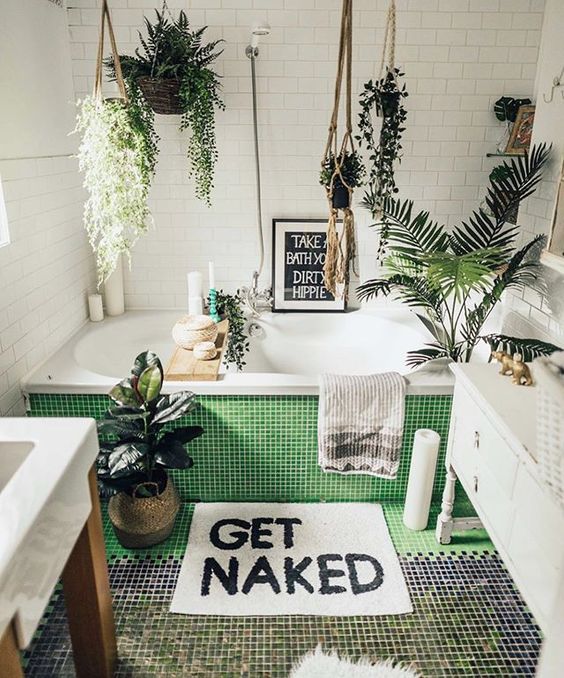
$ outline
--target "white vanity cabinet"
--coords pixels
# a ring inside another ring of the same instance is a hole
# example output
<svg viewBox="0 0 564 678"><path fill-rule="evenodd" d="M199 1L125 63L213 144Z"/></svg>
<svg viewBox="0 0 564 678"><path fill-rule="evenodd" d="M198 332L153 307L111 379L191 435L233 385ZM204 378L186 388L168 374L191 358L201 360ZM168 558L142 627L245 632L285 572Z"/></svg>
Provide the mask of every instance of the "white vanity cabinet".
<svg viewBox="0 0 564 678"><path fill-rule="evenodd" d="M456 365L452 367L456 380L446 462L447 478L441 513L437 523L437 538L442 543L449 543L453 530L484 526L522 594L544 632L551 614L561 570L564 565L564 514L541 484L535 459L536 421L536 388L512 385L510 377L499 376L497 364L484 365ZM455 482L458 477L480 518L452 518Z"/></svg>

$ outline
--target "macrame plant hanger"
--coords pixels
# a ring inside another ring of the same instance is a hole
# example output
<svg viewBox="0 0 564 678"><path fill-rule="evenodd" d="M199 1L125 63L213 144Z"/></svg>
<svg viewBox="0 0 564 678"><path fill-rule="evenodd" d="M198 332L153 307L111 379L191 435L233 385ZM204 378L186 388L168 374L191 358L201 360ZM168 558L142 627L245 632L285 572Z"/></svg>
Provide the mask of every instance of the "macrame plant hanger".
<svg viewBox="0 0 564 678"><path fill-rule="evenodd" d="M351 205L353 189L346 181L343 175L341 166L347 152L352 154L355 150L352 132L351 80L352 72L352 0L343 0L340 33L337 72L335 86L333 111L330 122L327 142L322 162L323 168L333 155L334 170L326 190L329 207L329 216L327 230L326 260L324 266L324 285L336 298L346 296L348 287L350 267L355 255L354 217ZM335 182L337 177L347 190L349 198L348 206L341 209L343 213L343 225L340 235L337 229L339 210L333 203L333 197ZM345 130L339 146L338 140L338 119L343 77L345 77Z"/></svg>
<svg viewBox="0 0 564 678"><path fill-rule="evenodd" d="M387 16L382 55L379 74L379 80L385 75L385 70L393 74L395 80L395 57L396 35L396 9L395 0L390 0Z"/></svg>
<svg viewBox="0 0 564 678"><path fill-rule="evenodd" d="M116 79L121 99L127 104L128 98L123 77L120 59L116 42L107 0L103 0L102 4L101 21L98 45L95 78L93 93L93 97L96 101L103 102L102 88L103 78L103 62L104 38L106 21L114 62Z"/></svg>

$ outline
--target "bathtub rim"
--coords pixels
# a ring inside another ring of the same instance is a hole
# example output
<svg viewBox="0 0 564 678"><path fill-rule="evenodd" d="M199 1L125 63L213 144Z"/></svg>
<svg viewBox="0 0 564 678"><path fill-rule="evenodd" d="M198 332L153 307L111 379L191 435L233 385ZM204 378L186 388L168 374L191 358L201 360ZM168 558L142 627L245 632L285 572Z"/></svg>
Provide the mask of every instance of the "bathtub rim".
<svg viewBox="0 0 564 678"><path fill-rule="evenodd" d="M99 324L86 320L66 341L31 370L19 381L24 396L32 394L106 395L118 380L114 377L110 377L90 371L76 363L71 363L64 360L65 350L72 351L77 342L87 333L90 326ZM282 373L246 372L239 373L227 371L216 381L164 381L163 393L170 393L181 390L188 390L200 395L293 396L319 396L318 376ZM452 395L454 388L454 378L447 366L438 370L424 367L405 375L408 395ZM392 309L372 308L352 309L347 312L359 312L379 316L396 315L401 308L396 307ZM57 381L50 382L50 375L41 375L41 371L52 360L54 369L59 369L62 375ZM179 309L130 309L125 313L170 311ZM406 308L401 307L402 315L407 312ZM421 328L422 336L426 332Z"/></svg>

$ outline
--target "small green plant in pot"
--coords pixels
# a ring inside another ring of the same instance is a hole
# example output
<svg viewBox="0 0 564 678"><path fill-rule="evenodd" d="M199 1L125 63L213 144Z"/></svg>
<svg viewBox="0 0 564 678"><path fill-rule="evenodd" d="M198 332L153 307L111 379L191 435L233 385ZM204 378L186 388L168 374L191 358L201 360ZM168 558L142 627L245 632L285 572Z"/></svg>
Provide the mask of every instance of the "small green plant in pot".
<svg viewBox="0 0 564 678"><path fill-rule="evenodd" d="M360 157L355 151L351 152L344 152L337 156L338 162L336 162L336 155L331 152L323 162L320 174L320 182L329 192L331 196L332 204L335 209L343 209L349 207L350 201L350 190L362 185L365 173L365 169Z"/></svg>
<svg viewBox="0 0 564 678"><path fill-rule="evenodd" d="M129 376L114 386L109 395L113 402L98 425L98 432L106 442L101 442L97 465L98 483L103 496L109 497L109 514L116 536L122 545L129 548L147 547L164 541L171 533L180 504L178 495L166 469L189 469L193 463L185 448L186 444L204 432L200 426L187 426L166 430L166 426L195 408L194 395L187 391L163 395L161 391L164 377L162 365L158 357L149 350L137 355Z"/></svg>

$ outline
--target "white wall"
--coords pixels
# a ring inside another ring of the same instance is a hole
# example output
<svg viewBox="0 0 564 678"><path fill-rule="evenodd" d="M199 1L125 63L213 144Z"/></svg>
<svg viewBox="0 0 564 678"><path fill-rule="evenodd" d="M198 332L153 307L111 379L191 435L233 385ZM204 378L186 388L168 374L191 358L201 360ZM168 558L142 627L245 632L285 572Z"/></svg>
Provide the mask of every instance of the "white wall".
<svg viewBox="0 0 564 678"><path fill-rule="evenodd" d="M536 80L536 109L532 143L548 142L553 144L551 162L535 195L527 200L518 218L523 229L522 240L526 241L538 234L549 235L555 202L557 183L564 154L564 88L555 91L553 102L547 103L543 96L550 93L553 78L559 75L564 65L564 42L562 38L564 27L564 3L560 0L547 0L542 32L542 38ZM518 295L509 295L506 304L510 311L506 331L550 341L564 347L564 277L551 269L543 267L549 295L541 295L528 288Z"/></svg>
<svg viewBox="0 0 564 678"><path fill-rule="evenodd" d="M2 182L11 239L10 244L0 248L0 415L21 414L25 411L19 385L21 377L65 341L86 319L86 290L93 282L92 258L81 225L81 216L84 197L76 160L58 154L70 152L76 143L67 139L68 101L67 97L49 101L33 100L36 115L17 116L21 97L3 96L0 108L0 139L5 140L6 129L10 131L10 144L0 144L0 177ZM36 76L29 74L24 85L31 91L41 92L51 80L56 91L59 82L70 81L70 61L67 42L57 41L45 33L46 43L44 47L50 54L49 64L54 60L60 65L57 70L42 69L38 66ZM36 0L31 4L27 3L26 25L32 35L38 18L37 12L50 12L50 25L58 25L56 36L65 36L66 11L47 0ZM42 133L49 138L30 149L29 140L37 138L38 129L34 120L43 113L46 121L57 120ZM2 4L0 21L7 6ZM5 159L14 156L19 159Z"/></svg>
<svg viewBox="0 0 564 678"><path fill-rule="evenodd" d="M266 237L268 253L272 217L322 217L327 213L324 192L317 182L320 157L324 146L332 99L341 0L168 0L173 11L184 7L195 26L209 24L208 38L224 38L227 44L217 67L222 74L227 111L218 115L219 160L213 206L210 210L194 199L192 187L186 176L185 137L177 132L178 118L159 117L158 130L162 137L159 167L151 200L157 228L137 244L126 286L128 307L179 307L185 305L185 272L196 267L205 274L208 259L216 260L218 284L229 290L248 283L257 260L254 212L254 190L249 63L243 54L253 22L264 17L272 24L272 34L263 40L258 69ZM485 159L486 152L493 150L503 129L491 112L493 102L501 95L524 96L532 95L544 0L399 0L397 61L407 69L409 115L404 160L397 175L404 196L408 196L446 222L453 223L476 206L495 160ZM378 72L387 0L356 0L354 7L354 93L358 93L364 81ZM73 0L69 15L76 94L91 91L99 17L98 0ZM111 7L121 53L133 53L144 12L153 17L154 0L112 0ZM368 218L358 210L362 278L373 273L376 235L367 228ZM266 283L270 276L270 260L267 252Z"/></svg>

